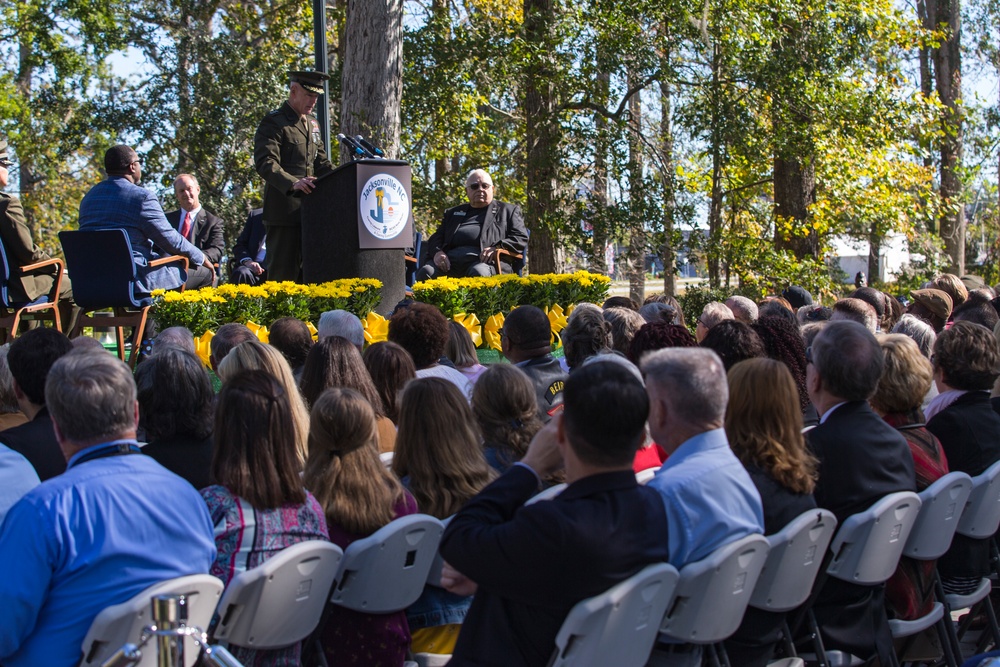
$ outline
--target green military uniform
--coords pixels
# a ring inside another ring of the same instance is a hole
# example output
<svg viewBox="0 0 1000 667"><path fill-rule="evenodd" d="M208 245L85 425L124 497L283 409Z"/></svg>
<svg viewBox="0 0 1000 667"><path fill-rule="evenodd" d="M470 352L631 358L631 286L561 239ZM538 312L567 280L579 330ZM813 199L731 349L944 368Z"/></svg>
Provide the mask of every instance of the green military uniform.
<svg viewBox="0 0 1000 667"><path fill-rule="evenodd" d="M304 176L321 176L334 169L325 152L317 120L312 116L301 117L286 101L282 107L269 113L261 122L256 132L254 142L254 162L256 171L266 182L263 204L263 219L266 229L266 260L269 280L287 280L296 281L300 279L302 250L300 204L300 197L291 187Z"/></svg>

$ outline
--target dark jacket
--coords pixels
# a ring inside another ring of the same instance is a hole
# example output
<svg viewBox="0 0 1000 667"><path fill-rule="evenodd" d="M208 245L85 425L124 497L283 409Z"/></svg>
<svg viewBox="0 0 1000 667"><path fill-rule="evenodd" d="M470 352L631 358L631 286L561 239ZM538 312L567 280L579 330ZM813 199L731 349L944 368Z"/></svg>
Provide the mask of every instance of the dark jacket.
<svg viewBox="0 0 1000 667"><path fill-rule="evenodd" d="M165 468L188 481L196 489L202 489L215 483L211 474L211 467L213 452L212 438L210 434L207 438L200 440L185 438L176 438L164 441L152 442L142 447L142 453L152 457Z"/></svg>
<svg viewBox="0 0 1000 667"><path fill-rule="evenodd" d="M255 259L266 237L266 232L263 221L263 209L254 209L250 213L242 230L233 248L232 257L237 265L245 259Z"/></svg>
<svg viewBox="0 0 1000 667"><path fill-rule="evenodd" d="M0 432L0 442L24 456L33 466L41 481L60 475L66 470L66 459L55 437L52 420L48 411L44 406L32 420L24 424Z"/></svg>
<svg viewBox="0 0 1000 667"><path fill-rule="evenodd" d="M209 212L203 206L193 222L190 238L192 243L197 247L202 250L206 257L214 264L219 263L225 250L225 245L223 233L224 229L224 224L222 219ZM180 209L166 213L167 222L177 230L180 223Z"/></svg>
<svg viewBox="0 0 1000 667"><path fill-rule="evenodd" d="M518 364L519 368L527 374L535 388L540 418L547 422L556 411L558 406L562 404L562 394L565 383L568 377L557 359L547 354Z"/></svg>
<svg viewBox="0 0 1000 667"><path fill-rule="evenodd" d="M489 210L480 232L480 250L490 247L501 247L522 254L527 244L528 237L520 207L515 205L493 200L489 206ZM428 264L439 250L447 250L451 248L451 240L464 218L472 208L469 203L446 209L441 226L423 243L424 253L422 264Z"/></svg>

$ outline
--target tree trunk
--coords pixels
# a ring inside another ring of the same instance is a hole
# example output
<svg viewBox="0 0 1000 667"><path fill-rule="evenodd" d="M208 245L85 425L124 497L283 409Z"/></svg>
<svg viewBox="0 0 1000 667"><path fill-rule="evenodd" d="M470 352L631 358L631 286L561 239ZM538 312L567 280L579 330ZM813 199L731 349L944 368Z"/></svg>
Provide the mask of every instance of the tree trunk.
<svg viewBox="0 0 1000 667"><path fill-rule="evenodd" d="M671 113L672 103L672 94L670 84L665 78L660 81L660 104L661 108L660 131L660 145L663 188L663 222L664 242L661 248L661 255L664 268L663 278L665 295L674 296L676 292L675 271L676 254L673 245L674 220L676 207L676 187L675 170L673 154L674 142ZM661 70L665 72L669 54L663 54Z"/></svg>
<svg viewBox="0 0 1000 667"><path fill-rule="evenodd" d="M595 133L595 149L593 173L593 190L591 200L592 239L591 254L591 270L597 273L608 274L608 265L606 259L606 253L609 236L605 213L608 205L607 188L608 182L607 165L608 143L607 139L608 123L604 115L598 113L594 115ZM598 103L602 105L606 104L610 88L610 75L605 71L598 73L599 97Z"/></svg>
<svg viewBox="0 0 1000 667"><path fill-rule="evenodd" d="M19 59L17 77L15 85L24 100L29 102L32 98L31 88L33 69L31 62L31 51L30 44L22 40L19 44ZM35 190L35 180L32 171L32 161L30 156L24 154L24 151L18 151L18 160L19 191L22 199ZM28 205L22 206L26 224L34 238L35 232L36 218L34 209ZM30 113L31 106L29 103L28 108Z"/></svg>
<svg viewBox="0 0 1000 667"><path fill-rule="evenodd" d="M529 244L529 268L532 273L551 273L556 271L556 250L555 241L558 201L557 178L559 131L554 83L556 71L552 47L556 14L555 0L524 0L523 7L525 40L532 55L525 71L525 84L524 115L526 119L526 224L531 233Z"/></svg>
<svg viewBox="0 0 1000 667"><path fill-rule="evenodd" d="M709 236L707 253L710 286L716 289L719 285L719 236L722 225L722 140L720 135L721 121L721 57L717 46L713 46L712 73L712 114L713 118L711 144L712 168L709 216Z"/></svg>
<svg viewBox="0 0 1000 667"><path fill-rule="evenodd" d="M642 133L642 109L641 94L638 90L629 101L629 121L631 128L629 139L629 196L630 200L629 233L629 295L632 300L641 305L645 297L645 257L646 241L645 218L645 191L643 175L643 158L640 137ZM635 78L630 72L628 86L631 90L636 84Z"/></svg>
<svg viewBox="0 0 1000 667"><path fill-rule="evenodd" d="M349 0L345 30L342 88L341 133L351 136L362 134L375 144L382 146L388 158L398 158L400 147L401 101L402 91L403 0L386 0L378 3L367 0ZM347 161L346 149L342 149L342 161Z"/></svg>
<svg viewBox="0 0 1000 667"><path fill-rule="evenodd" d="M798 259L819 256L819 242L817 232L810 227L805 235L800 233L808 224L808 209L815 201L815 168L811 159L805 161L801 159L776 157L774 159L773 175L774 179L774 208L776 217L775 230L775 249L780 250L791 250ZM784 228L790 226L790 230Z"/></svg>
<svg viewBox="0 0 1000 667"><path fill-rule="evenodd" d="M966 225L961 174L963 152L964 112L960 105L962 94L961 70L960 11L959 0L937 0L936 24L947 26L948 33L934 53L937 92L944 109L942 113L943 137L941 147L940 193L944 203L940 220L940 234L943 239L948 259L947 271L961 276L965 271L965 233Z"/></svg>
<svg viewBox="0 0 1000 667"><path fill-rule="evenodd" d="M872 223L869 233L869 247L867 273L869 284L877 281L881 281L881 276L879 262L881 251L882 235L878 233L876 224Z"/></svg>

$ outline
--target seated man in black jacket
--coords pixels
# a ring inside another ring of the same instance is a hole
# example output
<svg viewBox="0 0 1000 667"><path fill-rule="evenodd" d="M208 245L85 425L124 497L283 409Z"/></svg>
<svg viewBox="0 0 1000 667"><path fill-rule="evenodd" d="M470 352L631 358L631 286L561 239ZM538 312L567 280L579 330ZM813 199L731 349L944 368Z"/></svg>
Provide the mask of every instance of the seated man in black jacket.
<svg viewBox="0 0 1000 667"><path fill-rule="evenodd" d="M562 401L562 393L567 376L558 361L551 354L551 326L548 318L542 309L529 305L524 305L516 308L508 315L500 331L502 353L512 363L519 367L525 372L535 385L539 414L543 421L547 421L557 412Z"/></svg>
<svg viewBox="0 0 1000 667"><path fill-rule="evenodd" d="M234 246L232 254L230 282L237 284L259 285L267 280L267 272L265 266L266 244L266 232L263 220L262 209L254 209L250 213L244 226Z"/></svg>

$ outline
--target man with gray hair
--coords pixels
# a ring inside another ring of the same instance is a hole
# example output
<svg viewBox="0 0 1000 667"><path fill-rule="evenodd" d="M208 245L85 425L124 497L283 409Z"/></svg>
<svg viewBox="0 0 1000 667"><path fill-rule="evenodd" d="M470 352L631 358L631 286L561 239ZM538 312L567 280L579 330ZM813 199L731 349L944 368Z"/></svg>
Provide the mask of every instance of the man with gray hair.
<svg viewBox="0 0 1000 667"><path fill-rule="evenodd" d="M364 326L359 318L346 310L335 310L322 313L319 319L318 328L318 341L333 336L339 336L347 340L361 351L364 344Z"/></svg>
<svg viewBox="0 0 1000 667"><path fill-rule="evenodd" d="M819 459L818 478L814 493L817 505L833 512L839 523L890 493L915 490L914 464L906 439L872 410L867 401L875 391L883 372L884 355L874 335L861 324L851 321L830 321L806 351L806 382L809 396L820 417L820 424L806 434L812 452ZM890 664L893 646L884 611L884 588L860 586L830 578L823 587L814 608L825 646L830 649L846 651L867 661L877 653L882 664Z"/></svg>
<svg viewBox="0 0 1000 667"><path fill-rule="evenodd" d="M491 176L483 169L475 169L469 173L466 182L468 203L446 210L441 225L425 242L425 264L417 271L416 281L437 277L490 276L497 274L496 255L500 248L521 255L528 241L520 206L494 200L494 187ZM514 267L501 259L502 273L511 273Z"/></svg>
<svg viewBox="0 0 1000 667"><path fill-rule="evenodd" d="M735 319L749 325L755 323L758 318L759 311L757 304L747 297L739 295L734 295L725 300L725 305L731 309Z"/></svg>
<svg viewBox="0 0 1000 667"><path fill-rule="evenodd" d="M190 330L182 326L167 327L156 336L152 354L156 354L165 349L178 349L194 355L196 351L193 334Z"/></svg>
<svg viewBox="0 0 1000 667"><path fill-rule="evenodd" d="M68 463L66 472L35 487L12 507L0 529L0 594L0 661L7 667L77 664L82 642L94 617L106 607L126 601L154 583L181 576L208 573L216 554L211 518L199 493L188 483L141 453L135 439L138 410L135 385L128 367L110 354L81 349L63 356L52 366L44 395L54 420L56 436Z"/></svg>
<svg viewBox="0 0 1000 667"><path fill-rule="evenodd" d="M699 343L705 338L711 328L723 321L735 319L734 315L731 309L723 303L717 302L710 302L705 305L701 314L697 319L696 334L696 338Z"/></svg>

